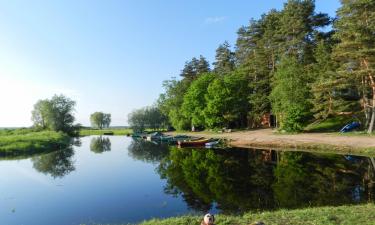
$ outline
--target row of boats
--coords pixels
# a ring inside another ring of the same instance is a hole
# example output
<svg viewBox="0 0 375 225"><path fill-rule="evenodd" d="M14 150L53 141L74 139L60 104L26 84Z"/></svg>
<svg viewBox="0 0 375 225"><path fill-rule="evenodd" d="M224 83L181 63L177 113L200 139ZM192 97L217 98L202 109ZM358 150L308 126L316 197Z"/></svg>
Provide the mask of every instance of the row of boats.
<svg viewBox="0 0 375 225"><path fill-rule="evenodd" d="M198 137L193 137L185 135L174 135L176 136L168 135L164 135L163 133L159 132L149 133L151 134L143 133L134 133L131 137L137 138L141 138L150 141L167 143L171 145L172 145L176 144L181 147L202 147L204 146L209 147L213 147L219 144L221 140L217 139Z"/></svg>

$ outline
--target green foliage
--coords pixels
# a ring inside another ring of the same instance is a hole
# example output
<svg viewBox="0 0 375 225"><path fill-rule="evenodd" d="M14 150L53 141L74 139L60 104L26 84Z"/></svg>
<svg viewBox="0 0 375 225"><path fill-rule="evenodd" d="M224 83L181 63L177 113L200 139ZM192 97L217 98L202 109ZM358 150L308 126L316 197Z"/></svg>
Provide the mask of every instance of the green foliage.
<svg viewBox="0 0 375 225"><path fill-rule="evenodd" d="M232 72L235 68L235 62L234 53L230 50L230 46L228 42L226 41L218 47L216 51L215 62L213 63L214 67L214 72L220 75L225 75Z"/></svg>
<svg viewBox="0 0 375 225"><path fill-rule="evenodd" d="M166 128L165 127L165 118L159 109L160 108L154 107L145 107L134 111L128 115L128 122L134 132L142 132L147 128L153 129L153 130Z"/></svg>
<svg viewBox="0 0 375 225"><path fill-rule="evenodd" d="M313 116L319 120L324 119L348 112L359 113L363 107L365 123L371 131L375 122L375 110L373 106L375 101L375 39L374 32L375 4L368 0L342 1L343 5L338 12L338 18L335 24L335 30L326 32L322 28L333 23L327 14L315 12L315 2L311 0L288 0L281 10L272 10L263 15L257 20L251 20L249 25L239 28L235 52L230 51L230 45L226 42L217 48L213 72L221 77L198 85L193 83L203 73L209 71L209 64L202 56L200 59L194 58L186 63L180 75L184 79L167 81L164 85L166 92L159 97L158 106L175 129L189 129L192 124L206 128L216 128L226 126L235 128L246 127L260 127L263 115L275 114L282 129L292 132L301 131ZM245 89L237 80L241 80L248 85ZM230 85L231 81L237 85ZM242 94L237 94L236 89ZM246 98L247 102L242 101Z"/></svg>
<svg viewBox="0 0 375 225"><path fill-rule="evenodd" d="M218 128L227 127L234 127L232 126L240 127L246 125L246 115L249 108L247 99L248 87L248 81L245 75L237 71L234 72L223 77L215 79L207 88L207 93L205 97L207 105L203 111L205 118L206 126L211 128L220 127Z"/></svg>
<svg viewBox="0 0 375 225"><path fill-rule="evenodd" d="M191 82L191 81L185 79L178 81L175 79L171 79L173 80L164 81L163 86L165 90L165 93L160 95L158 102L158 107L164 116L168 117L169 121L174 128L180 130L185 130L190 128L191 121L180 113L180 109L183 103L183 98Z"/></svg>
<svg viewBox="0 0 375 225"><path fill-rule="evenodd" d="M289 132L298 131L302 130L304 121L309 118L310 110L311 106L308 100L310 96L308 85L310 79L306 73L303 66L294 58L290 57L286 57L282 59L275 76L273 83L273 87L271 95L272 107L274 111L278 116L278 119L280 123L280 128Z"/></svg>
<svg viewBox="0 0 375 225"><path fill-rule="evenodd" d="M195 79L201 74L205 73L210 72L209 62L201 55L198 59L194 57L193 57L191 61L187 61L180 75L185 79L190 80L190 81Z"/></svg>
<svg viewBox="0 0 375 225"><path fill-rule="evenodd" d="M337 12L338 18L334 25L335 29L335 38L340 41L334 49L333 54L335 60L339 61L340 65L338 71L342 77L347 79L352 82L353 86L358 88L362 98L362 104L366 120L364 125L368 127L368 132L370 133L374 130L375 116L375 34L375 5L374 1L368 0L358 0L352 1L346 0L342 0L342 6Z"/></svg>
<svg viewBox="0 0 375 225"><path fill-rule="evenodd" d="M346 90L351 90L353 87L352 83L353 83L341 76L336 72L338 65L331 57L332 47L332 42L321 40L315 50L315 57L317 62L312 66L312 76L315 80L312 85L312 94L313 92L312 102L313 106L312 111L316 119L325 119L330 116L333 116L341 112L348 112L358 110L359 106L358 102L351 99L342 94Z"/></svg>
<svg viewBox="0 0 375 225"><path fill-rule="evenodd" d="M34 123L34 127L43 129L47 129L58 132L61 131L71 135L75 135L79 127L73 124L75 119L73 113L76 102L72 100L63 95L54 95L51 99L39 100L34 106L32 113L32 119Z"/></svg>
<svg viewBox="0 0 375 225"><path fill-rule="evenodd" d="M107 114L102 112L96 112L90 115L90 121L92 126L100 129L107 128L108 128L111 122L111 114Z"/></svg>
<svg viewBox="0 0 375 225"><path fill-rule="evenodd" d="M215 79L215 75L212 73L201 74L200 77L193 81L184 96L183 103L181 109L181 114L186 118L188 118L195 127L205 127L205 120L204 116L203 111L207 103L205 98L206 92L207 94L207 89L211 82Z"/></svg>

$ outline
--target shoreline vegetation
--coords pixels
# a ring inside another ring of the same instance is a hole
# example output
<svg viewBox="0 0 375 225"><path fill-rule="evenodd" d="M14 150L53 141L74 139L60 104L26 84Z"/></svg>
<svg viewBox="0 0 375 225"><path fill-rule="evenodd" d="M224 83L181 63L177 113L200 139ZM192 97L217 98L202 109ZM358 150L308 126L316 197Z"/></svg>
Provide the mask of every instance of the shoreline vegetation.
<svg viewBox="0 0 375 225"><path fill-rule="evenodd" d="M255 224L255 222L260 221L267 225L278 225L282 224L285 225L289 224L293 225L320 224L356 224L369 225L374 223L375 219L375 204L365 204L363 205L350 205L334 207L321 207L290 210L279 210L271 212L247 213L240 215L215 215L216 225L232 225ZM176 217L164 219L153 219L140 223L140 225L168 225L172 224L185 225L198 225L202 220L203 216L179 216L181 217Z"/></svg>
<svg viewBox="0 0 375 225"><path fill-rule="evenodd" d="M41 131L35 130L28 128L20 128L16 129L8 129L0 130L0 157L12 157L29 155L38 154L44 152L52 151L65 148L70 144L71 138L70 136L62 132L50 131Z"/></svg>
<svg viewBox="0 0 375 225"><path fill-rule="evenodd" d="M99 135L130 135L133 133L132 129L126 128L112 128L98 129L88 128L84 128L79 131L79 136Z"/></svg>

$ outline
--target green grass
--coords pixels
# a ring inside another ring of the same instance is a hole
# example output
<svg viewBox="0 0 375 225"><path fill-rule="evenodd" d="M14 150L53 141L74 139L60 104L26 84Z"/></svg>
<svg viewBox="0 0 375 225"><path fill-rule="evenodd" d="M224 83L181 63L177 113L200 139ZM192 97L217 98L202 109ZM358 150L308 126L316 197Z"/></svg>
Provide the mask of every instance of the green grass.
<svg viewBox="0 0 375 225"><path fill-rule="evenodd" d="M351 122L355 120L354 119L352 116L338 116L334 117L328 118L322 121L318 121L311 124L306 127L305 130L307 132L339 132L342 127Z"/></svg>
<svg viewBox="0 0 375 225"><path fill-rule="evenodd" d="M81 129L79 133L80 136L98 135L102 135L109 132L113 133L113 135L125 135L130 134L132 133L132 129L124 128L118 129L112 128L114 129L101 129L103 130L95 129Z"/></svg>
<svg viewBox="0 0 375 225"><path fill-rule="evenodd" d="M273 212L253 213L248 213L239 216L227 215L216 215L216 225L247 225L257 221L261 221L268 225L282 224L298 225L329 224L357 224L366 225L375 224L375 204L367 204L365 205L330 207L325 207L311 208L292 210L281 210ZM155 219L143 222L142 225L199 225L202 219L203 215L201 216L186 216L164 219Z"/></svg>
<svg viewBox="0 0 375 225"><path fill-rule="evenodd" d="M51 131L37 131L30 129L7 129L3 130L0 130L0 157L18 156L34 154L47 151L53 151L59 149L64 148L68 146L70 142L70 137L64 133Z"/></svg>

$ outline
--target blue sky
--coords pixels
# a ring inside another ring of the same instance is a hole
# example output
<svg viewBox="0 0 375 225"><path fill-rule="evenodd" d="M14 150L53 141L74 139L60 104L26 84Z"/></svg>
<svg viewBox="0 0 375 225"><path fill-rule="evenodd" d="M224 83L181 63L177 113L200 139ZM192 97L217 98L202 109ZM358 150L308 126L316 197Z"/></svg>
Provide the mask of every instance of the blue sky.
<svg viewBox="0 0 375 225"><path fill-rule="evenodd" d="M204 55L212 64L216 48L226 40L233 46L236 39L236 32L242 25L246 25L250 18L256 18L273 8L280 9L285 1L277 0L258 1L240 0L227 1L201 0L180 1L170 0L151 1L141 0L96 1L92 0L40 1L0 0L0 127L19 126L30 126L32 105L39 99L49 98L54 94L64 94L77 101L76 114L77 121L85 125L89 125L89 116L92 112L101 111L112 114L112 125L127 125L127 114L136 108L152 104L163 90L162 81L178 75L185 62L195 56ZM338 0L316 0L317 11L327 12L333 17L340 4Z"/></svg>

